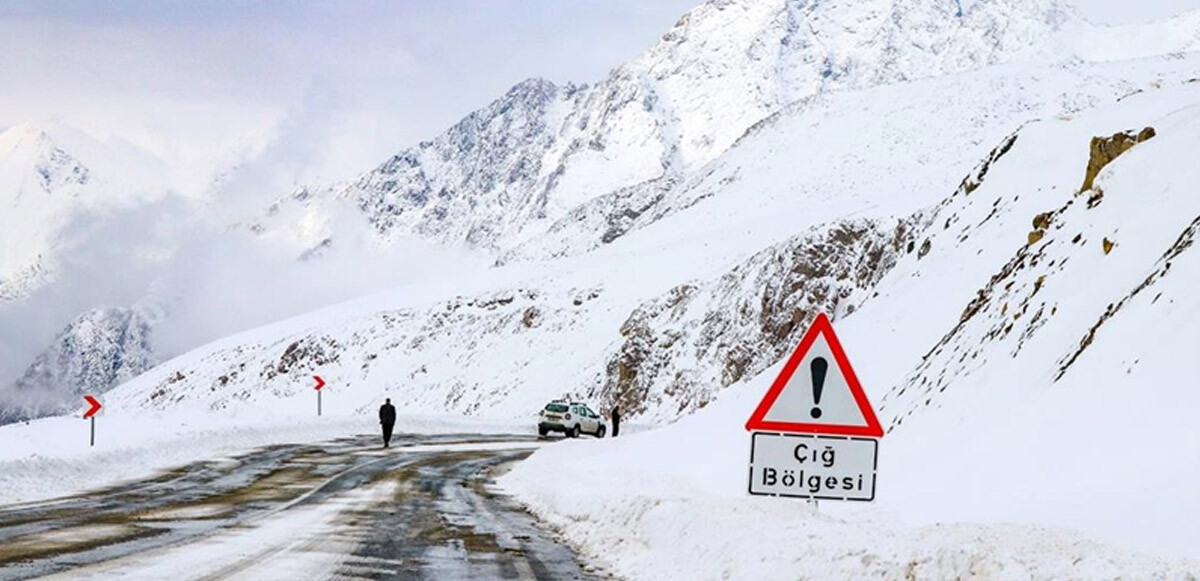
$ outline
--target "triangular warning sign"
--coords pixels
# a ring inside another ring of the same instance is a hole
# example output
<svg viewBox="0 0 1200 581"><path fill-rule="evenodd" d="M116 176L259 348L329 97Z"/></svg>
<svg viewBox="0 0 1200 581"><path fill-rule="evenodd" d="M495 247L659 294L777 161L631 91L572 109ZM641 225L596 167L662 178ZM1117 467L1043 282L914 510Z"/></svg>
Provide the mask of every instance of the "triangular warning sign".
<svg viewBox="0 0 1200 581"><path fill-rule="evenodd" d="M877 437L882 437L883 430L835 334L828 318L822 312L816 318L746 424L746 430Z"/></svg>

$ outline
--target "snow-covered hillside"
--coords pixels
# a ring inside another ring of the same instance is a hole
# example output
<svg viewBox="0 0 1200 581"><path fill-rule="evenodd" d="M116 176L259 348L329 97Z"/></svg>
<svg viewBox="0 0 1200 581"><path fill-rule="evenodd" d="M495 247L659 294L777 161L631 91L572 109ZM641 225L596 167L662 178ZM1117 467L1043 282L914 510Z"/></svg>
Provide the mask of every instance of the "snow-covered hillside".
<svg viewBox="0 0 1200 581"><path fill-rule="evenodd" d="M396 155L351 183L303 186L277 199L258 220L234 216L276 254L332 263L373 242L350 208L390 241L415 236L450 244L465 244L506 264L585 254L682 212L688 216L613 254L663 247L664 255L684 252L697 241L740 236L741 240L692 269L693 258L671 258L674 278L647 283L610 308L623 313L602 340L590 339L585 370L549 381L564 390L619 400L621 364L615 360L623 321L675 286L712 275L817 225L856 217L901 219L937 202L990 145L1024 121L1088 108L1158 82L1186 78L1190 60L1174 53L1194 46L1193 14L1150 25L1117 28L1088 25L1070 7L1053 2L982 2L963 4L910 0L873 0L868 3L713 1L692 10L647 51L593 86L574 86L529 79L435 138ZM148 189L152 164L118 149L29 127L10 130L7 139L29 159L13 167L48 167L55 156L79 150L88 183L140 183L140 187L116 188L122 195ZM54 204L40 203L5 216L31 232L4 254L22 257L0 280L0 297L21 297L54 272L55 254L64 252L52 234L75 214ZM597 273L579 277L566 289L543 288L552 267L526 281L501 273L505 283L463 300L536 289L552 294L616 284L620 275ZM475 369L469 363L442 388L465 395L440 399L450 409L496 409L473 391ZM1109 34L1144 37L1159 31L1152 48L1097 50L1097 42ZM708 399L676 385L671 405L681 414ZM119 195L71 193L65 182L55 199L110 199ZM61 324L90 309L115 306L96 302L61 315ZM1166 53L1138 62L1086 63ZM693 386L712 382L712 372L681 382ZM802 221L787 217L792 208L804 213ZM178 354L177 350L153 354L160 360ZM62 182L70 171L47 172ZM415 362L403 368L411 375L422 366ZM90 384L76 389L104 390L107 386ZM224 205L196 207L204 214ZM137 309L140 301L116 306Z"/></svg>
<svg viewBox="0 0 1200 581"><path fill-rule="evenodd" d="M1200 202L1195 165L1188 161L1200 143L1200 82L1144 92L1092 111L1028 123L999 146L931 215L931 224L853 313L837 313L837 331L888 432L881 442L878 497L875 505L821 503L819 510L799 502L745 496L749 437L742 427L781 365L732 387L712 404L670 427L612 442L580 442L544 450L505 478L504 484L599 560L627 577L776 578L802 569L822 578L903 577L1188 578L1200 571L1199 506L1191 500L1200 435L1191 415L1200 403L1188 379L1200 372L1193 352L1200 343L1200 300L1192 290L1200 276L1195 239L1200 233ZM1095 544L1095 539L1170 558L1161 560ZM589 484L578 488L557 486L564 478ZM1081 186L1103 160L1090 188Z"/></svg>
<svg viewBox="0 0 1200 581"><path fill-rule="evenodd" d="M448 243L506 251L549 229L560 233L554 244L543 244L534 257L583 251L624 233L623 221L655 219L676 209L666 192L696 176L696 170L725 152L746 130L775 113L815 95L947 75L1005 62L1073 65L1080 62L1116 60L1190 50L1198 45L1193 16L1147 26L1120 28L1089 25L1068 5L1053 0L960 3L923 0L876 0L849 3L770 0L712 0L689 12L650 49L593 86L558 86L543 79L529 79L436 138L399 153L336 194L357 205L386 236L417 234ZM1158 32L1150 48L1112 48L1110 38L1143 37ZM568 229L585 231L565 241L561 233Z"/></svg>
<svg viewBox="0 0 1200 581"><path fill-rule="evenodd" d="M386 395L403 395L397 401L408 413L455 412L508 418L525 416L545 399L570 394L589 397L604 407L618 402L647 419L671 420L712 402L723 387L761 371L782 356L803 330L801 322L818 309L843 314L869 301L873 286L901 256L916 257L928 251L921 228L948 196L985 173L1013 131L1035 117L1062 118L1095 103L1111 102L1142 88L1185 84L1197 60L1188 58L1057 68L1001 67L942 78L825 95L788 110L754 130L677 192L676 210L586 254L549 261L519 261L507 267L467 273L348 304L230 338L168 362L112 394L124 407L161 409L192 401L216 410L245 405L308 407L303 394L314 372L338 385L338 407L363 411ZM960 86L989 88L964 99ZM1073 152L1086 160L1086 141Z"/></svg>

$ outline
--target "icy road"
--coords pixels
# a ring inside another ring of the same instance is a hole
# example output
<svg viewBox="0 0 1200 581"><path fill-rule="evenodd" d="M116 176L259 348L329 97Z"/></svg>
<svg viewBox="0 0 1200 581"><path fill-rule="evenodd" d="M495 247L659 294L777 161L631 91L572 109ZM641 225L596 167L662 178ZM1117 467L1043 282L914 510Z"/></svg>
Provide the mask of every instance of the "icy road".
<svg viewBox="0 0 1200 581"><path fill-rule="evenodd" d="M35 578L62 579L500 579L589 579L598 576L583 569L573 551L553 541L520 508L485 488L493 473L532 453L534 438L468 435L424 436L400 434L390 450L378 449L378 438L365 437L339 440L319 445L287 445L264 448L251 454L196 463L146 480L85 495L41 503L0 507L0 581Z"/></svg>

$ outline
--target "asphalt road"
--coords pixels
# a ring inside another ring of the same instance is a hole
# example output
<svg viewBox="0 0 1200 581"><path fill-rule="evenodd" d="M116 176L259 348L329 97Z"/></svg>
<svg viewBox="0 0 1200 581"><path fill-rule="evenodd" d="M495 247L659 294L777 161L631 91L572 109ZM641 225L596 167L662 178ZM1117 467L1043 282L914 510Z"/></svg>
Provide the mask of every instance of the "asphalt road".
<svg viewBox="0 0 1200 581"><path fill-rule="evenodd" d="M140 482L48 502L0 507L0 581L37 578L72 579L596 579L603 576L583 566L572 550L560 544L515 503L488 490L487 482L498 470L531 454L532 436L432 435L398 434L389 450L379 449L377 437L366 436L314 445L280 445L239 456L196 463Z"/></svg>

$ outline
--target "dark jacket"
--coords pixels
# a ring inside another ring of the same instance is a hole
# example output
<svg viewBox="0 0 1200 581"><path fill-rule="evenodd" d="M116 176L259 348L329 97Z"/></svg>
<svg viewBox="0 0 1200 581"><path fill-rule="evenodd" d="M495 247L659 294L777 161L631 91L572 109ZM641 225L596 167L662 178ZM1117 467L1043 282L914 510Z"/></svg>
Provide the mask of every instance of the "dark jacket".
<svg viewBox="0 0 1200 581"><path fill-rule="evenodd" d="M380 423L390 425L395 423L396 419L396 411L394 406L385 403L380 408L379 413Z"/></svg>

